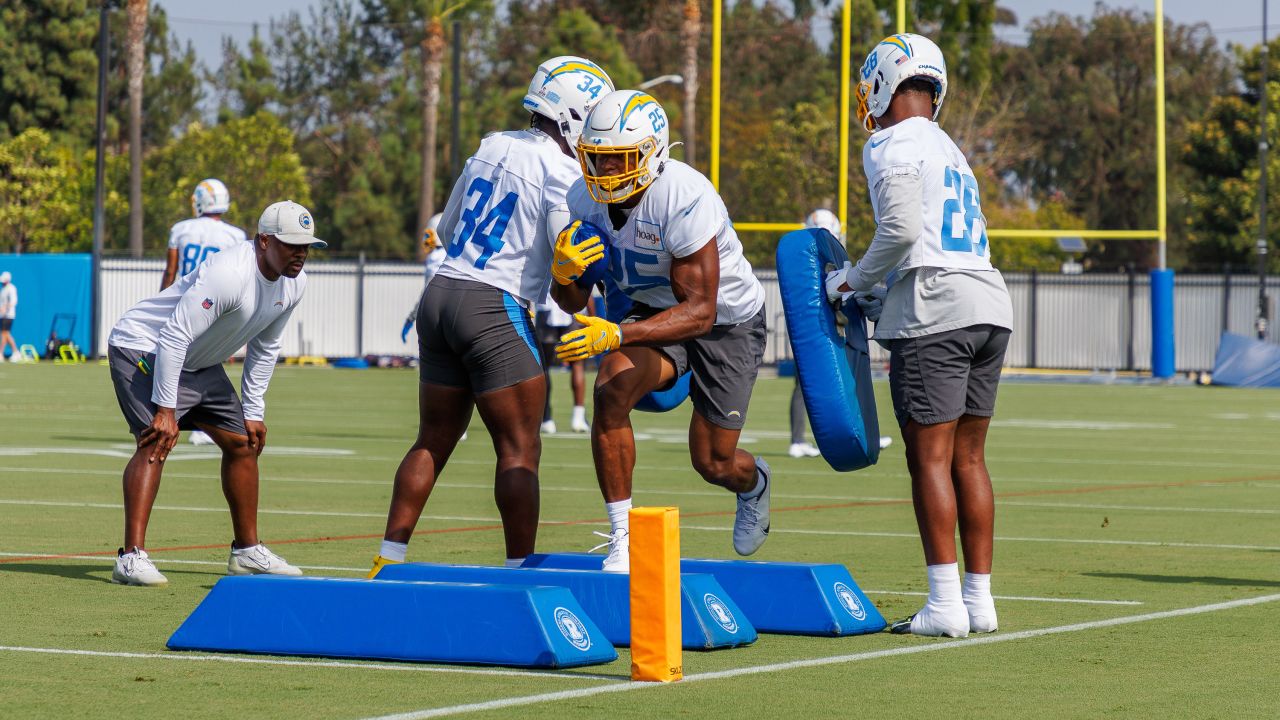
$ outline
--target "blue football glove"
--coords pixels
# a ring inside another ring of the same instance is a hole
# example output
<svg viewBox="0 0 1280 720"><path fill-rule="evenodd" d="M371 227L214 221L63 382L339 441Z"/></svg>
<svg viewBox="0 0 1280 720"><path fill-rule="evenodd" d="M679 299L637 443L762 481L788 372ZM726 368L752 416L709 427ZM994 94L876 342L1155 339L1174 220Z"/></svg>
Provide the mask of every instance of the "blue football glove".
<svg viewBox="0 0 1280 720"><path fill-rule="evenodd" d="M413 315L409 315L406 319L401 331L402 343L407 343L407 337L410 331L413 327L415 323L415 319Z"/></svg>

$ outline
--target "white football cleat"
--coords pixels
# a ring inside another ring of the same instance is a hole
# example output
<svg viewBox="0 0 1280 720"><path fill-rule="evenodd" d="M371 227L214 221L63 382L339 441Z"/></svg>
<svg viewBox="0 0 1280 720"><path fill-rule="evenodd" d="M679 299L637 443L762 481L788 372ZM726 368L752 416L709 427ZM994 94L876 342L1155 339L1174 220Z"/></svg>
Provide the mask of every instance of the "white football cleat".
<svg viewBox="0 0 1280 720"><path fill-rule="evenodd" d="M890 632L894 634L910 634L922 636L962 638L967 637L970 631L969 615L962 604L958 607L940 608L926 603L922 610L911 616L890 624Z"/></svg>
<svg viewBox="0 0 1280 720"><path fill-rule="evenodd" d="M767 539L770 528L770 511L771 471L767 463L761 458L757 457L755 463L758 476L762 478L764 484L760 494L753 498L746 498L741 494L737 495L737 506L733 531L733 543L735 551L744 557L753 554Z"/></svg>
<svg viewBox="0 0 1280 720"><path fill-rule="evenodd" d="M597 535L608 539L609 541L591 548L591 552L608 546L608 554L602 564L602 571L617 573L629 573L629 533L627 529L620 528L610 533L592 532Z"/></svg>
<svg viewBox="0 0 1280 720"><path fill-rule="evenodd" d="M969 618L970 631L974 633L986 633L995 632L998 627L997 615L993 599L989 596L982 601L965 599L965 605Z"/></svg>
<svg viewBox="0 0 1280 720"><path fill-rule="evenodd" d="M888 447L892 444L893 440L892 436L880 436L879 441L880 448L884 449Z"/></svg>
<svg viewBox="0 0 1280 720"><path fill-rule="evenodd" d="M554 420L547 420L542 422L540 430L542 434L554 434L558 431Z"/></svg>
<svg viewBox="0 0 1280 720"><path fill-rule="evenodd" d="M199 430L194 430L190 432L189 440L190 444L198 446L213 445L216 443L211 436L204 432Z"/></svg>
<svg viewBox="0 0 1280 720"><path fill-rule="evenodd" d="M118 584L149 587L166 586L169 580L159 572L145 551L136 547L127 553L120 547L112 574L112 582Z"/></svg>
<svg viewBox="0 0 1280 720"><path fill-rule="evenodd" d="M789 454L791 458L816 457L821 454L819 450L811 444L806 442L802 443L791 443L789 450Z"/></svg>
<svg viewBox="0 0 1280 720"><path fill-rule="evenodd" d="M571 423L572 431L578 433L585 433L590 432L590 426L586 419L585 412L585 408L581 406L574 406Z"/></svg>
<svg viewBox="0 0 1280 720"><path fill-rule="evenodd" d="M302 571L288 563L284 559L270 551L265 545L260 543L248 548L238 549L232 548L228 561L228 575L239 575L268 574L291 576L302 576Z"/></svg>

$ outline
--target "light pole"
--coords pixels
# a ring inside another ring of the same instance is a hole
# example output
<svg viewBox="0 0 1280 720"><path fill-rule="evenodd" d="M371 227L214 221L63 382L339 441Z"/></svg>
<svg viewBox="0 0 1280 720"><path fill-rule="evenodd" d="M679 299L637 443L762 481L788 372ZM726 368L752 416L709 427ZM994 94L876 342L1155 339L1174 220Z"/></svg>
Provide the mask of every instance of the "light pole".
<svg viewBox="0 0 1280 720"><path fill-rule="evenodd" d="M683 85L684 79L680 74L666 74L644 81L637 86L637 89L646 90L663 83L670 83L678 85Z"/></svg>
<svg viewBox="0 0 1280 720"><path fill-rule="evenodd" d="M1269 310L1266 288L1266 279L1268 244L1267 227L1267 192L1268 170L1267 162L1268 138L1267 114L1269 57L1267 39L1267 0L1262 0L1262 20L1261 75L1259 113L1260 119L1259 158L1260 173L1258 197L1259 217L1259 233L1256 246L1259 285L1257 314L1255 328L1258 340L1266 340Z"/></svg>

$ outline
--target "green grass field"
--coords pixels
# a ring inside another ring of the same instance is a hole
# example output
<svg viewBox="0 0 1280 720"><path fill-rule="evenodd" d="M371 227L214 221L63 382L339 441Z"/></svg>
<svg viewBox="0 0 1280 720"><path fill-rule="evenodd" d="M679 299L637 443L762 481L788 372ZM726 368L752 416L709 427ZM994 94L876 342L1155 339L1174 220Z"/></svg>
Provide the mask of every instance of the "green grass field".
<svg viewBox="0 0 1280 720"><path fill-rule="evenodd" d="M1280 622L1280 392L1209 388L1005 383L988 450L997 498L996 592L1001 631L958 641L887 635L831 639L765 635L748 648L684 655L685 681L667 686L631 684L626 650L615 663L576 671L537 673L491 669L172 653L165 641L224 571L230 532L214 452L182 444L170 459L147 540L170 586L154 590L110 585L111 558L121 535L120 474L131 447L104 366L62 367L0 365L0 717L177 717L367 718L380 716L567 717L1144 717L1231 718L1280 716L1276 677ZM261 530L266 543L310 574L355 577L367 569L381 535L393 472L416 429L416 377L412 372L280 367L268 395L269 448L262 459ZM917 610L926 587L899 438L874 468L847 475L831 472L821 460L786 457L789 380L762 379L756 387L744 447L767 457L775 471L773 533L757 559L845 563L885 616L893 620ZM702 482L689 466L684 442L689 406L665 416L638 415L637 505L677 505L686 516L681 539L685 556L731 557L732 496ZM438 487L410 549L410 560L499 564L504 553L491 491L492 452L478 418ZM596 543L591 531L606 526L584 436L560 434L543 442L541 551L582 551ZM568 425L567 375L556 374L557 420ZM893 428L884 386L879 388L882 423ZM246 623L267 611L245 607Z"/></svg>

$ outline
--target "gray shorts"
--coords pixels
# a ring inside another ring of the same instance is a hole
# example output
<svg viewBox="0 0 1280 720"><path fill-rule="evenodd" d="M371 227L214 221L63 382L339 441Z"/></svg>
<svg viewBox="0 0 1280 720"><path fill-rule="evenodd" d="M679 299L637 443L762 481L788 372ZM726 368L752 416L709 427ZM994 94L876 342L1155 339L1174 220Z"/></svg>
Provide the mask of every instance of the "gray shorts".
<svg viewBox="0 0 1280 720"><path fill-rule="evenodd" d="M420 378L422 382L467 389L478 395L510 386L544 374L539 354L535 344L534 328L528 313L509 293L479 282L436 275L428 286L418 310L417 323L420 359Z"/></svg>
<svg viewBox="0 0 1280 720"><path fill-rule="evenodd" d="M690 394L695 411L716 426L739 431L744 425L751 395L765 349L766 337L766 323L763 309L750 319L736 325L717 325L706 335L679 343L655 348L672 360L679 375L691 370ZM623 321L624 324L650 317L661 310L636 303Z"/></svg>
<svg viewBox="0 0 1280 720"><path fill-rule="evenodd" d="M247 437L241 401L221 364L194 371L182 371L179 378L176 413L180 430L198 430L197 423L223 429ZM149 426L154 418L155 408L152 398L155 354L131 349L108 346L109 369L119 405L132 433L136 435Z"/></svg>
<svg viewBox="0 0 1280 720"><path fill-rule="evenodd" d="M989 325L977 325L945 332L910 338L890 340L890 384L895 414L901 428L911 420L923 425L951 422L966 414L985 417L994 415L999 378L1011 332L1007 329Z"/></svg>

